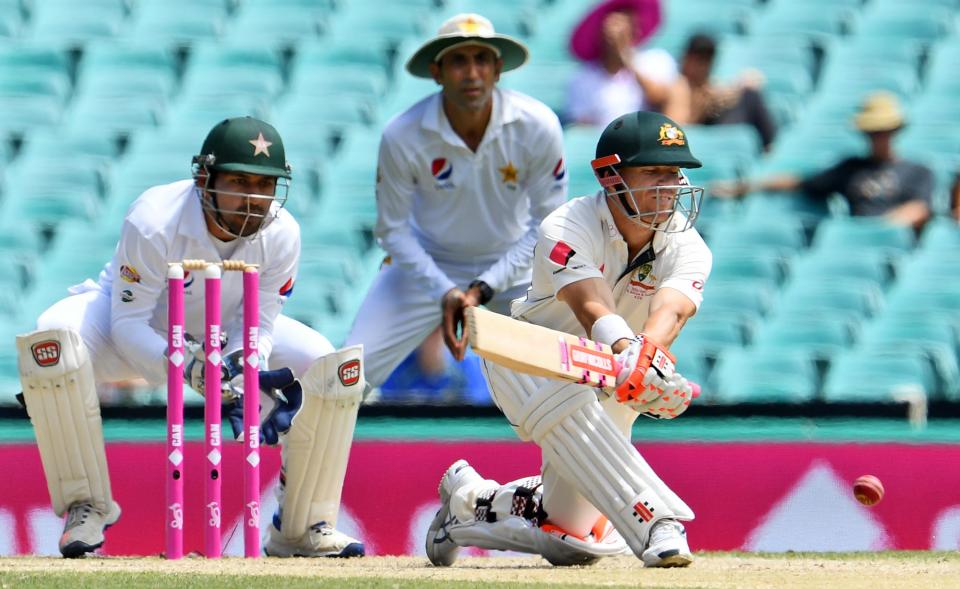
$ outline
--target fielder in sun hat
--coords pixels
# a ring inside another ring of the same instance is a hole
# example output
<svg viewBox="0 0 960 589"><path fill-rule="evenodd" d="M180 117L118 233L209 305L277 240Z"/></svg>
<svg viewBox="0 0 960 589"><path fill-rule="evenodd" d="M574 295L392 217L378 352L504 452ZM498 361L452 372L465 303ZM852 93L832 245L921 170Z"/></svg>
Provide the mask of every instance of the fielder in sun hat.
<svg viewBox="0 0 960 589"><path fill-rule="evenodd" d="M441 25L436 36L422 45L407 62L406 67L407 71L417 77L433 79L428 65L438 62L447 52L465 45L479 45L489 47L503 62L502 72L506 72L520 67L527 61L529 53L525 45L512 37L496 33L492 24L488 19L478 14L464 13L450 18Z"/></svg>

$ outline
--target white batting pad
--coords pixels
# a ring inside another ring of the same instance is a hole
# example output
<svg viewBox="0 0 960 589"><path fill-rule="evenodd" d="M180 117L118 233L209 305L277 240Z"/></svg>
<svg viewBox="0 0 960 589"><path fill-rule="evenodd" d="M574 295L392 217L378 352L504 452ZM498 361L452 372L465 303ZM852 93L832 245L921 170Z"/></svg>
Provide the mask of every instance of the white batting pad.
<svg viewBox="0 0 960 589"><path fill-rule="evenodd" d="M626 547L621 537L608 524L600 538L580 538L542 528L542 488L540 477L529 477L498 486L495 481L483 480L468 489L466 506L470 510L458 509L457 518L460 522L449 527L449 533L456 545L539 554L555 565L587 564L599 558L622 554ZM450 501L453 513L454 501Z"/></svg>
<svg viewBox="0 0 960 589"><path fill-rule="evenodd" d="M331 353L315 361L300 379L303 389L303 405L294 418L283 445L283 458L285 477L285 495L282 507L281 531L286 538L293 540L300 538L311 525L324 521L334 528L339 509L343 484L359 406L365 384L362 364L363 346L357 345Z"/></svg>
<svg viewBox="0 0 960 589"><path fill-rule="evenodd" d="M646 547L652 524L659 519L672 518L683 520L693 519L693 512L654 472L601 406L593 389L577 384L559 384L545 379L516 373L489 362L484 362L492 391L498 403L521 434L526 434L543 449L545 459L567 483L573 486L611 521L635 554L639 556Z"/></svg>
<svg viewBox="0 0 960 589"><path fill-rule="evenodd" d="M77 333L68 329L33 331L16 337L19 360L19 367L25 402L36 436L53 508L56 514L62 517L70 505L79 501L92 501L95 507L106 513L112 510L113 504L105 451L99 402L96 392L92 365L86 348Z"/></svg>

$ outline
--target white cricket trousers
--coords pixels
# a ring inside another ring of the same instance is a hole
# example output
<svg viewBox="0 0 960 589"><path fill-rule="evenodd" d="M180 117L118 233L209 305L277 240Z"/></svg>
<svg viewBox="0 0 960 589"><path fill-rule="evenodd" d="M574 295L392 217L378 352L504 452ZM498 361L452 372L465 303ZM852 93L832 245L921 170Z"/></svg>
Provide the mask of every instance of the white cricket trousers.
<svg viewBox="0 0 960 589"><path fill-rule="evenodd" d="M576 384L519 373L484 359L482 363L493 400L505 415L521 439L525 441L531 440L528 432L522 430L518 423L531 397L539 392L564 387L578 387L587 388L595 395L595 389ZM544 454L542 462L543 500L542 505L551 523L579 536L586 536L602 514L573 485L558 474ZM603 410L626 439L630 440L632 426L638 416L637 412L610 397L599 402Z"/></svg>
<svg viewBox="0 0 960 589"><path fill-rule="evenodd" d="M368 386L374 388L380 386L406 357L415 350L442 321L440 300L431 296L416 280L398 266L385 264L376 277L359 309L344 347L363 343L365 360L365 376ZM464 290L489 265L459 264L438 264L448 277ZM509 314L511 300L524 294L528 288L525 283L495 294L486 307L498 313Z"/></svg>

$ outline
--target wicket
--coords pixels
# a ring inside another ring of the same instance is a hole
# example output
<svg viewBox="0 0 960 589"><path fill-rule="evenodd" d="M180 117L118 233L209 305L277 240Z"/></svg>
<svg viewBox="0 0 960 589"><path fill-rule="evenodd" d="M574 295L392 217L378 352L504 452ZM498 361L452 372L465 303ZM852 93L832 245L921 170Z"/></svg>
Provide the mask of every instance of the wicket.
<svg viewBox="0 0 960 589"><path fill-rule="evenodd" d="M184 271L204 271L205 296L204 371L204 449L208 474L205 485L204 554L208 558L218 558L222 555L221 536L221 361L221 285L222 271L243 271L243 442L245 446L243 473L243 512L244 556L255 559L260 553L259 523L260 519L259 427L259 275L257 266L239 261L207 262L200 259L169 263L167 275L168 295L167 450L166 559L178 559L183 556L184 482L182 477L184 408L183 403L184 368Z"/></svg>

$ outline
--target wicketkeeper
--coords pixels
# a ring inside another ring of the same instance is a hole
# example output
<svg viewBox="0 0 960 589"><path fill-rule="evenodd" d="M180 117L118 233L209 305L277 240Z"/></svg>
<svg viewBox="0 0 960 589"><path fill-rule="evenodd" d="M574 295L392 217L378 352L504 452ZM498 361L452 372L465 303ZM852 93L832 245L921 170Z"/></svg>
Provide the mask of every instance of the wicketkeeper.
<svg viewBox="0 0 960 589"><path fill-rule="evenodd" d="M664 373L650 362L658 352L666 353L686 321L697 311L712 262L711 252L692 226L699 210L703 189L691 186L682 170L702 165L691 153L684 132L671 119L653 112L637 112L616 118L600 135L593 166L603 191L566 202L542 222L535 251L533 280L526 297L513 301L512 317L611 345L621 366L617 394L610 396L587 386L518 373L485 360L485 373L494 399L522 439L537 442L543 454L542 477L530 477L503 485L480 476L464 459L456 462L444 473L439 490L442 504L427 533L426 552L433 565L452 565L461 546L537 553L556 565L586 564L629 549L649 567L685 566L693 562L681 521L693 519L693 511L656 475L630 441L631 428L638 414L668 420L683 414L692 399L692 387L678 372Z"/></svg>
<svg viewBox="0 0 960 589"><path fill-rule="evenodd" d="M262 375L261 384L283 390L281 401L264 408L262 428L265 444L284 442L279 511L273 519L264 548L269 556L362 556L364 544L335 530L348 454L364 381L348 387L332 376L341 363L362 356L360 346L336 351L324 336L281 313L282 304L293 291L300 251L300 226L284 207L292 176L280 136L271 125L251 117L225 119L210 131L192 165L192 178L148 189L132 204L125 217L118 246L96 282L89 280L70 289L71 295L46 310L37 321L38 330L17 337L23 398L35 430L54 511L67 519L59 547L65 557L80 557L104 544L104 530L119 519L122 510L111 494L96 384L142 378L157 386L166 381L167 263L187 259L240 260L260 266L260 355L277 369ZM224 409L237 436L242 432L240 362L236 360L242 352L242 276L230 271L222 278L222 317L227 342L223 350ZM197 392L203 394L204 278L191 272L185 280L185 326L190 343L184 380Z"/></svg>

